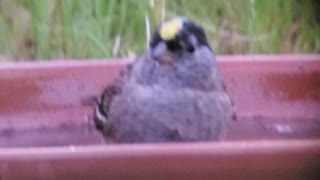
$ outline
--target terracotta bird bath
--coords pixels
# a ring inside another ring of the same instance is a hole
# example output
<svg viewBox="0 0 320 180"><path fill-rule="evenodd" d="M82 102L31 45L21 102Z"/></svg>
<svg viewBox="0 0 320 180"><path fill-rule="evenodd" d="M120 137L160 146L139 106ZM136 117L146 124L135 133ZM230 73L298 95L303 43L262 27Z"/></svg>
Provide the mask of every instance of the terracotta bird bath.
<svg viewBox="0 0 320 180"><path fill-rule="evenodd" d="M221 142L199 143L115 145L102 143L100 134L95 131L87 116L92 114L91 108L82 104L82 99L96 94L115 77L128 61L123 60L99 61L65 61L6 63L0 64L0 180L13 179L282 179L320 179L320 55L238 55L236 56L217 56L218 63L223 78L236 106L238 119L231 128L225 140Z"/></svg>

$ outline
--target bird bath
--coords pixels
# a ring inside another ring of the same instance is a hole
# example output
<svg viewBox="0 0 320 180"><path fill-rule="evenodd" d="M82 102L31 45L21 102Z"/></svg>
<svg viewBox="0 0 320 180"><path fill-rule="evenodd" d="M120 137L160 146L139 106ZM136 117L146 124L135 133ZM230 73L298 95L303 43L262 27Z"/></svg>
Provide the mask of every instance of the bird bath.
<svg viewBox="0 0 320 180"><path fill-rule="evenodd" d="M98 94L106 84L111 82L128 61L113 60L109 61L65 61L6 63L0 64L0 179L106 179L122 179L149 179L154 177L178 179L274 179L310 178L315 179L319 178L320 166L320 55L237 55L235 56L217 56L218 64L222 77L235 104L238 119L232 126L225 140L221 142L164 144L126 144L122 145L104 144L100 134L95 131L87 116L92 114L92 109L81 102L87 97Z"/></svg>

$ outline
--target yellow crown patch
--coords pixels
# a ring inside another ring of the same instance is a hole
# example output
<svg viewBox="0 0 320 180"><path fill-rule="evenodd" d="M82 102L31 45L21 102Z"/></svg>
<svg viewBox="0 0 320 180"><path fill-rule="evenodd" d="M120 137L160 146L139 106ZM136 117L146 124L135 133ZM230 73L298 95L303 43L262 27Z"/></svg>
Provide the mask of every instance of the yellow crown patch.
<svg viewBox="0 0 320 180"><path fill-rule="evenodd" d="M182 27L182 26L183 23L181 19L174 19L167 22L166 22L161 26L160 31L160 35L163 40L169 40L174 38Z"/></svg>

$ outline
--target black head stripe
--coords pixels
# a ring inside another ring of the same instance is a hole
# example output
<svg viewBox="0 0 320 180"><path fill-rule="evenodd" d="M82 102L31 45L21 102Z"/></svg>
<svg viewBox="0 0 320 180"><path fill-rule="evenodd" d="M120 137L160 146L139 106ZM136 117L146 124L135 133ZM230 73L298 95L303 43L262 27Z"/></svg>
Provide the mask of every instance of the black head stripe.
<svg viewBox="0 0 320 180"><path fill-rule="evenodd" d="M185 18L184 18L183 22L183 26L182 28L173 39L167 40L163 40L160 35L159 30L159 26L157 29L154 33L150 42L149 45L151 49L155 48L160 42L164 42L167 46L168 50L173 51L171 52L187 51L192 53L198 45L199 46L206 46L211 49L211 48L208 42L206 34L204 30L201 26L196 24L192 21Z"/></svg>
<svg viewBox="0 0 320 180"><path fill-rule="evenodd" d="M204 30L201 26L197 25L194 23L190 21L186 21L184 22L184 26L185 32L186 30L189 34L193 34L197 40L199 45L204 45L208 46L209 45L207 39L207 37Z"/></svg>
<svg viewBox="0 0 320 180"><path fill-rule="evenodd" d="M163 40L160 35L159 32L158 27L157 30L154 32L150 42L149 41L149 45L151 48L155 48L162 40L163 42Z"/></svg>

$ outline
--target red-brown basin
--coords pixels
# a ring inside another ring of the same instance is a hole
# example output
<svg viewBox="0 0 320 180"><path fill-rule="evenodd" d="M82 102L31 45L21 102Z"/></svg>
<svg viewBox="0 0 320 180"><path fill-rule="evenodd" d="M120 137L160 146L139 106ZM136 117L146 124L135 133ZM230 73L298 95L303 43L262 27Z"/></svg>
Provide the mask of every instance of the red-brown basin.
<svg viewBox="0 0 320 180"><path fill-rule="evenodd" d="M242 56L218 56L218 62L222 76L235 103L237 110L238 121L234 123L225 141L216 143L124 145L102 144L101 137L87 120L86 116L92 114L91 108L83 105L80 101L86 97L98 94L106 84L111 82L126 62L122 61L65 61L10 63L0 64L0 180L7 179L103 179L122 178L149 179L155 177L177 179L211 179L215 177L219 179L281 179L302 178L317 179L320 171L320 55L272 55L264 56L260 55L252 56L240 55Z"/></svg>

